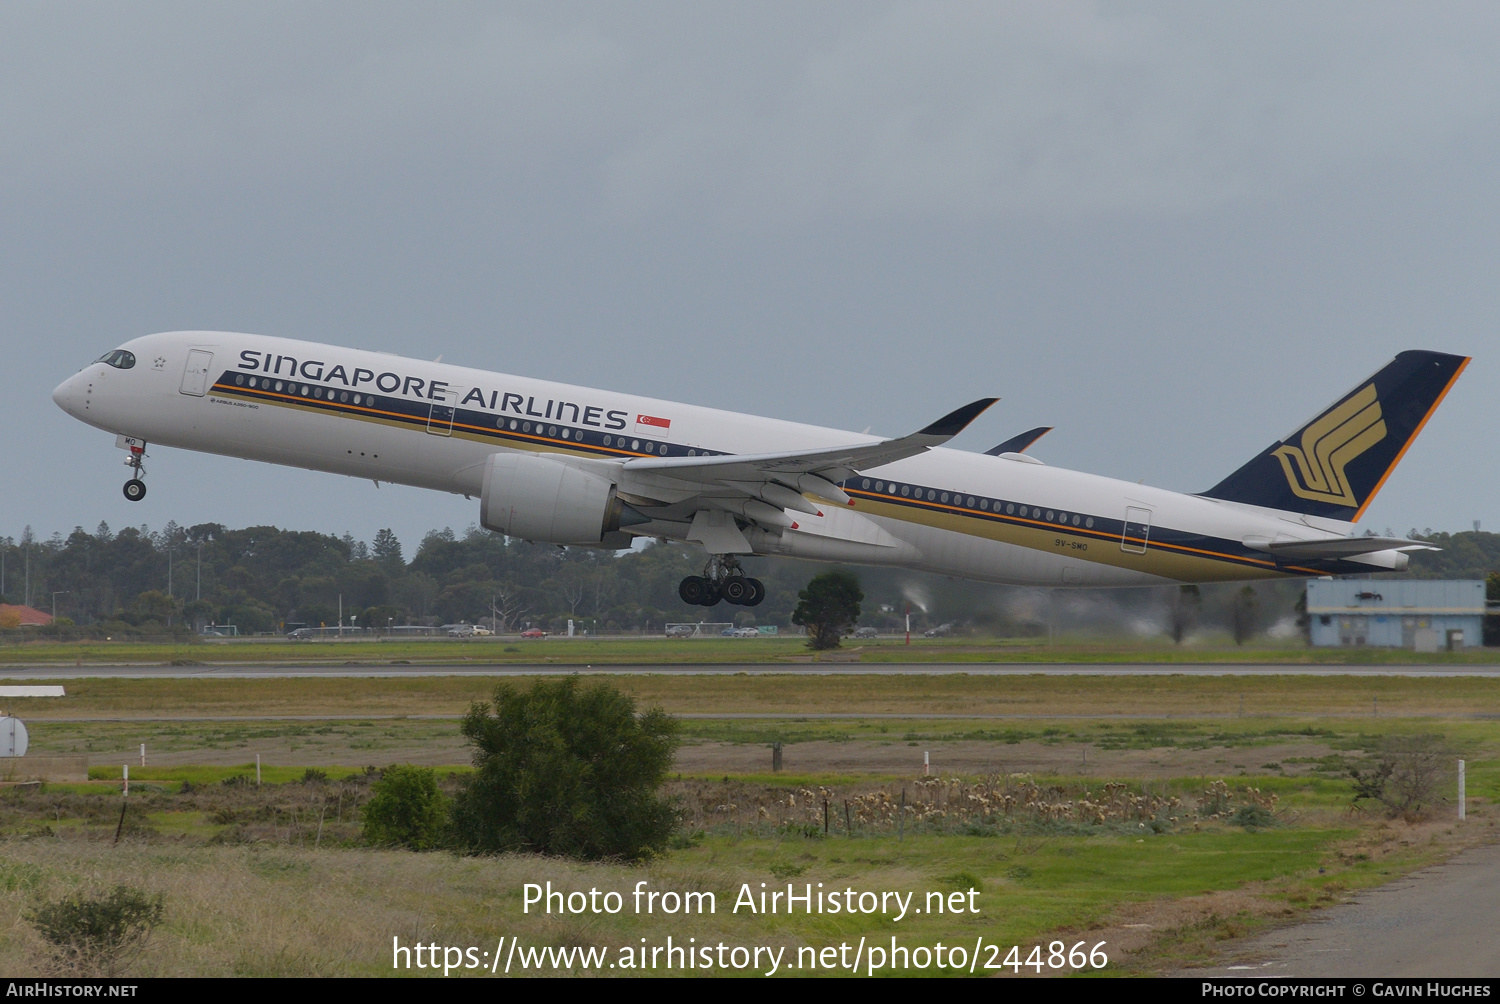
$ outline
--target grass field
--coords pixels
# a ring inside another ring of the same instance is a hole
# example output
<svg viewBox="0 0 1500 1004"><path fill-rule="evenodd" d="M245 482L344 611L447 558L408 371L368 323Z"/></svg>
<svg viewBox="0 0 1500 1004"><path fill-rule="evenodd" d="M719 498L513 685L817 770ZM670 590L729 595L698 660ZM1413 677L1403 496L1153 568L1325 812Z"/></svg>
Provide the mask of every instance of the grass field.
<svg viewBox="0 0 1500 1004"><path fill-rule="evenodd" d="M392 938L493 951L500 939L571 949L662 947L666 938L800 951L891 940L907 946L1000 945L999 963L1011 947L1107 942L1111 973L1157 972L1211 959L1228 940L1301 915L1492 837L1500 789L1500 682L1482 678L1161 676L1155 677L812 677L790 672L771 676L611 676L643 706L660 705L679 715L685 742L669 791L682 799L684 822L674 849L647 865L582 864L527 856L474 859L373 849L359 843L358 807L376 766L408 760L436 765L451 787L468 759L454 719L498 681L479 677L288 679L87 679L66 681L67 698L10 702L31 729L34 753L89 753L94 781L0 791L0 967L17 974L40 972L47 952L23 915L37 903L77 890L103 890L122 882L165 894L168 919L132 965L135 975L390 974ZM1143 797L1192 796L1218 779L1278 796L1275 826L1250 829L1194 814L1156 830L1138 824L976 826L936 813L902 830L851 814L852 834L839 819L844 800L925 796L919 758L928 750L955 790L1015 771L1064 800L1117 781ZM1469 762L1470 821L1454 826L1451 805L1438 804L1423 821L1352 812L1347 770L1392 734L1436 734ZM772 917L729 910L742 883L759 883L846 889L946 894L974 889L980 913ZM522 884L549 881L562 888L629 891L642 879L658 890L714 892L720 909L710 917L523 913ZM132 762L131 806L120 844L111 842L120 814L118 763ZM784 742L789 772L770 774L767 743ZM140 769L133 754L147 742L151 765ZM262 787L253 786L255 754L262 755ZM828 836L818 803L829 798Z"/></svg>
<svg viewBox="0 0 1500 1004"><path fill-rule="evenodd" d="M310 665L376 664L516 664L553 663L564 665L795 663L814 659L801 637L745 639L583 638L524 641L497 639L364 640L290 642L276 639L202 640L172 644L133 642L29 642L0 644L0 666L153 664L200 665L265 662ZM1429 654L1387 649L1312 649L1298 641L1242 647L1214 644L1175 646L1165 639L1140 641L1060 639L1055 645L1033 639L956 638L946 639L916 638L908 645L896 639L849 643L824 657L873 663L939 662L948 663L1271 663L1345 665L1395 665L1415 663L1493 664L1500 660L1500 649L1477 649Z"/></svg>
<svg viewBox="0 0 1500 1004"><path fill-rule="evenodd" d="M1500 714L1500 679L1473 677L1440 678L1313 676L1003 676L931 675L913 676L799 675L793 669L784 675L676 676L611 676L608 680L646 706L660 706L674 714L748 714L790 718L814 714L1011 716L1056 717L1095 715L1134 716L1465 716ZM66 698L7 699L6 706L24 719L253 715L329 716L462 714L472 701L488 699L498 682L527 687L530 679L434 676L395 678L169 679L83 679L63 681ZM28 675L27 682L45 683L44 677Z"/></svg>

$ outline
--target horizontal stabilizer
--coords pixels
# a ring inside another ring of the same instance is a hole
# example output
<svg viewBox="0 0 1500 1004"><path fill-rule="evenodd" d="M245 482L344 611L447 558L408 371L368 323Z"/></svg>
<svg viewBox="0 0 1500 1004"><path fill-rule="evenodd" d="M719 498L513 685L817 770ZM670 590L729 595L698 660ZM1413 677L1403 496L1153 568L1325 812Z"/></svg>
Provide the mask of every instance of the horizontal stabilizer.
<svg viewBox="0 0 1500 1004"><path fill-rule="evenodd" d="M1244 542L1247 546L1268 552L1280 558L1301 561L1344 559L1375 552L1391 550L1409 551L1424 550L1441 550L1433 545L1408 539L1371 536L1360 536L1311 540L1269 540L1262 538L1248 538Z"/></svg>
<svg viewBox="0 0 1500 1004"><path fill-rule="evenodd" d="M1009 439L986 451L984 455L999 456L1006 453L1022 453L1048 432L1052 431L1053 427L1037 427Z"/></svg>

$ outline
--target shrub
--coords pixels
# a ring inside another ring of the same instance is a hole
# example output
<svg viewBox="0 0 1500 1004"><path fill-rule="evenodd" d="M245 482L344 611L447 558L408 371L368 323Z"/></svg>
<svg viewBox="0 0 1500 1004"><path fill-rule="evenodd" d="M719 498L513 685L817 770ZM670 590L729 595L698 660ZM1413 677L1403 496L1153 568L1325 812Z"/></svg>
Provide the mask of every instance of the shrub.
<svg viewBox="0 0 1500 1004"><path fill-rule="evenodd" d="M841 636L849 631L857 621L861 611L860 604L864 597L856 577L848 572L832 571L816 575L799 594L799 602L792 615L792 623L808 628L808 647L818 650L838 648Z"/></svg>
<svg viewBox="0 0 1500 1004"><path fill-rule="evenodd" d="M1442 736L1432 735L1386 738L1377 751L1375 764L1364 772L1350 767L1356 805L1363 799L1372 799L1382 804L1391 816L1420 816L1424 808L1436 798L1455 766L1456 755Z"/></svg>
<svg viewBox="0 0 1500 1004"><path fill-rule="evenodd" d="M163 897L121 885L105 896L87 897L80 893L55 902L44 904L29 912L25 917L52 947L56 966L62 971L114 976L124 972L126 949L136 947L162 919L164 912Z"/></svg>
<svg viewBox="0 0 1500 1004"><path fill-rule="evenodd" d="M400 846L419 851L433 849L442 843L448 820L448 799L438 788L433 769L410 765L394 765L387 768L372 786L372 796L364 808L364 838L375 846Z"/></svg>
<svg viewBox="0 0 1500 1004"><path fill-rule="evenodd" d="M1229 819L1231 824L1240 826L1249 831L1274 827L1277 823L1275 816L1270 810L1260 805L1251 804L1241 806L1232 813Z"/></svg>
<svg viewBox="0 0 1500 1004"><path fill-rule="evenodd" d="M474 703L461 727L472 748L475 773L464 782L453 806L454 835L458 845L472 853L529 851L588 859L609 858L640 860L663 851L676 823L673 805L658 794L677 747L677 722L658 708L637 717L634 701L607 683L581 687L573 678L539 682L523 693L504 683L496 689L492 703Z"/></svg>

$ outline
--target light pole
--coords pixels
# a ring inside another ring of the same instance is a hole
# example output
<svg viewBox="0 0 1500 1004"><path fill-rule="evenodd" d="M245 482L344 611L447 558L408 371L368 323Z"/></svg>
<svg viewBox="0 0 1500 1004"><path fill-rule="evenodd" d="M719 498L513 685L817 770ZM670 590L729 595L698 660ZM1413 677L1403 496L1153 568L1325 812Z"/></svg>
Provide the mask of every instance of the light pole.
<svg viewBox="0 0 1500 1004"><path fill-rule="evenodd" d="M51 595L52 599L52 618L55 623L57 614L56 609L56 597L59 595L71 593L69 590L61 590L57 591L52 591Z"/></svg>
<svg viewBox="0 0 1500 1004"><path fill-rule="evenodd" d="M202 540L197 543L197 562L196 573L195 596L195 601L201 601L201 560Z"/></svg>
<svg viewBox="0 0 1500 1004"><path fill-rule="evenodd" d="M169 598L173 597L173 549L169 547L168 550L169 566L168 589Z"/></svg>

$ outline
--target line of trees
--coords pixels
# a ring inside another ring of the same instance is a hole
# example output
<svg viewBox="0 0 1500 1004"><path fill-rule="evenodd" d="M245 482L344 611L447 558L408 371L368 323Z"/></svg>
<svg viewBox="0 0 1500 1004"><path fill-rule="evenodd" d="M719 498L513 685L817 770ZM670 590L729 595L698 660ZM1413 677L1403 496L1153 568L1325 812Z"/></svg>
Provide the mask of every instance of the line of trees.
<svg viewBox="0 0 1500 1004"><path fill-rule="evenodd" d="M5 565L0 591L6 601L52 610L72 624L115 636L175 634L213 625L234 625L241 634L275 632L291 624L362 626L493 622L500 631L532 625L555 627L569 618L600 631L659 630L667 615L682 616L675 589L682 576L699 570L702 562L682 546L654 546L619 557L610 552L529 544L472 528L461 536L448 529L428 533L409 562L395 533L383 529L368 543L345 536L264 526L232 530L219 524L112 529L103 523L91 534L80 528L39 541L28 528L20 539L0 538L0 553Z"/></svg>
<svg viewBox="0 0 1500 1004"><path fill-rule="evenodd" d="M681 578L701 572L705 557L698 548L666 541L624 553L530 544L471 527L460 535L447 528L426 534L409 560L394 532L382 529L372 540L264 526L230 529L214 522L183 527L171 521L156 532L144 525L113 530L106 524L39 539L28 526L19 538L0 537L0 600L56 613L70 633L118 637L178 635L210 625L234 625L241 634L276 632L289 623L337 625L380 627L408 624L486 623L506 632L532 626L561 631L569 620L591 633L658 632L670 621L731 620L738 624L791 626L800 589L829 566L784 559L746 558L746 571L765 581L768 596L760 607L687 608L676 595ZM1057 591L1016 589L889 569L857 569L864 600L859 623L887 631L902 630L909 611L914 631L946 622L998 635L1047 635L1053 630L1141 633L1141 624L1153 623L1175 638L1207 625L1229 629L1238 641L1295 614L1302 589L1299 581L1258 583L1250 594L1237 584L1158 590ZM1500 534L1468 532L1421 535L1445 550L1414 554L1411 575L1482 578L1500 568Z"/></svg>

